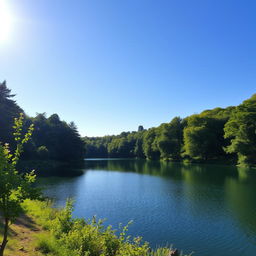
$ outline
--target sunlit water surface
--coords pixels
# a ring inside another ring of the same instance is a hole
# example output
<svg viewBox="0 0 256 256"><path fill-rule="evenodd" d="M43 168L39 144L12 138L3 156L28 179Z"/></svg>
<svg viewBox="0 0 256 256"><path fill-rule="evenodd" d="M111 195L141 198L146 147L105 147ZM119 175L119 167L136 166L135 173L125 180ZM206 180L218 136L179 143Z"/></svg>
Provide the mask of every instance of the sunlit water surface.
<svg viewBox="0 0 256 256"><path fill-rule="evenodd" d="M74 216L79 217L90 218L95 215L99 218L106 218L105 225L111 224L114 228L118 228L119 223L127 224L132 219L133 223L129 229L129 234L136 236L143 236L144 240L148 241L152 247L171 245L182 250L186 253L194 252L194 256L256 256L256 170L239 169L235 167L214 165L187 165L176 163L163 163L155 161L133 160L114 160L95 159L86 161L86 166L83 175L75 178L40 178L40 185L44 187L45 195L52 197L56 200L57 205L64 205L67 197L75 199Z"/></svg>

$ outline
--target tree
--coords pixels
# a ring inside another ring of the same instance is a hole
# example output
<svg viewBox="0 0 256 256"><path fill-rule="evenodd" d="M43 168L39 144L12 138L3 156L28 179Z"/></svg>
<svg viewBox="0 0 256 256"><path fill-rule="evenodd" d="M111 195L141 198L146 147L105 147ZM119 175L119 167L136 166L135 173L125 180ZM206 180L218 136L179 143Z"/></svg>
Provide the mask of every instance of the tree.
<svg viewBox="0 0 256 256"><path fill-rule="evenodd" d="M74 162L83 161L85 153L85 145L79 134L76 126L74 122L69 123L68 125L65 121L61 121L58 115L54 114L47 118L45 113L37 114L36 118L32 118L35 128L35 132L33 134L32 139L35 144L36 148L40 148L41 146L45 146L48 151L44 158L49 158L53 160L67 162ZM38 158L42 159L41 154L37 154Z"/></svg>
<svg viewBox="0 0 256 256"><path fill-rule="evenodd" d="M225 119L210 117L205 115L199 114L201 115L195 115L189 116L187 122L187 126L184 130L184 147L187 155L195 159L208 160L212 158L216 158L224 154L223 148L224 144L224 140L223 136L224 134L223 130L225 122Z"/></svg>
<svg viewBox="0 0 256 256"><path fill-rule="evenodd" d="M144 158L145 156L143 150L143 139L142 137L138 137L135 144L134 153L136 157L140 158Z"/></svg>
<svg viewBox="0 0 256 256"><path fill-rule="evenodd" d="M143 146L143 151L147 159L158 159L160 155L159 148L158 150L156 138L157 136L157 130L156 128L152 128L148 130L144 133L143 139L143 143L142 148Z"/></svg>
<svg viewBox="0 0 256 256"><path fill-rule="evenodd" d="M0 83L0 142L9 142L11 148L15 142L12 137L12 131L11 133L14 118L20 116L18 115L22 112L23 114L23 110L18 106L13 98L16 94L12 94L10 89L6 87L6 81Z"/></svg>
<svg viewBox="0 0 256 256"><path fill-rule="evenodd" d="M138 132L140 132L144 130L144 128L141 124L138 128Z"/></svg>
<svg viewBox="0 0 256 256"><path fill-rule="evenodd" d="M245 165L252 165L256 164L256 93L251 98L245 101L240 105L236 109L229 120L226 124L224 129L225 133L225 138L231 139L230 144L226 148L226 153L233 153L237 154L238 158L238 164Z"/></svg>
<svg viewBox="0 0 256 256"><path fill-rule="evenodd" d="M49 158L49 152L46 146L42 146L38 147L36 151L37 153L38 158L44 160L48 158Z"/></svg>
<svg viewBox="0 0 256 256"><path fill-rule="evenodd" d="M26 199L33 199L38 198L39 194L37 189L32 187L31 184L35 182L35 175L33 171L24 175L18 172L16 168L17 163L20 158L21 154L23 150L23 145L28 142L32 134L33 129L33 125L30 126L24 136L22 130L24 117L22 113L19 118L15 118L14 125L14 137L17 144L16 150L12 154L8 144L0 144L0 213L4 223L3 238L0 249L0 256L3 256L5 248L8 242L8 230L11 223L21 214L22 210L21 203Z"/></svg>
<svg viewBox="0 0 256 256"><path fill-rule="evenodd" d="M183 130L182 119L178 117L175 117L171 122L167 124L163 124L162 127L160 125L160 135L157 140L159 151L160 149L161 158L165 158L163 159L170 158L176 160L180 159L181 145L182 147L183 138L183 134L182 136Z"/></svg>

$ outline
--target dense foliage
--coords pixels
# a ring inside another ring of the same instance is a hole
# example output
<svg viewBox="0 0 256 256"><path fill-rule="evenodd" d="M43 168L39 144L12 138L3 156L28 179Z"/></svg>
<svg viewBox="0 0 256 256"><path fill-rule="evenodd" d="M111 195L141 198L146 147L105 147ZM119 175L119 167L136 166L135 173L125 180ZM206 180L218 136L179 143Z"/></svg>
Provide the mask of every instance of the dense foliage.
<svg viewBox="0 0 256 256"><path fill-rule="evenodd" d="M238 155L238 162L245 165L256 164L256 93L251 98L245 101L234 110L230 118L226 124L224 129L225 133L225 138L229 138L230 142L226 149L226 153L234 153Z"/></svg>
<svg viewBox="0 0 256 256"><path fill-rule="evenodd" d="M28 128L32 123L34 126L34 131L31 140L25 145L24 152L21 159L28 164L28 161L34 160L38 163L40 162L55 163L59 162L76 163L84 159L85 150L84 143L79 134L77 128L73 122L69 123L69 124L61 120L57 114L54 114L47 118L46 113L39 113L34 117L30 117L24 114L25 120L25 128ZM0 83L0 142L9 143L11 150L16 146L12 136L13 130L13 122L14 118L19 116L19 114L24 112L16 103L13 98L15 95L11 94L11 90L6 87L6 82ZM35 167L34 164L29 165ZM36 166L39 170L38 166Z"/></svg>
<svg viewBox="0 0 256 256"><path fill-rule="evenodd" d="M189 116L183 119L176 117L169 123L165 123L157 127L145 130L141 125L137 132L124 132L116 136L94 137L85 137L86 147L86 155L88 158L95 157L120 157L157 159L196 161L235 163L237 162L242 165L256 165L256 95L254 95L237 107L218 108L204 111L202 113Z"/></svg>
<svg viewBox="0 0 256 256"><path fill-rule="evenodd" d="M18 106L14 100L13 101L14 94L11 94L11 90L7 88L5 80L3 83L0 83L0 141L3 142L7 142L12 144L13 146L14 142L14 139L12 135L13 131L12 127L14 118L18 117L20 113L24 113L22 109Z"/></svg>
<svg viewBox="0 0 256 256"><path fill-rule="evenodd" d="M42 252L43 255L54 256L84 256L88 255L97 256L159 256L180 255L177 253L173 255L169 248L160 248L156 250L151 250L148 243L142 242L140 237L132 238L126 235L128 225L124 227L117 232L110 226L105 228L101 220L98 221L94 218L91 220L72 218L72 202L68 200L65 208L59 210L52 208L50 202L31 201L27 201L24 203L24 207L29 215L31 215L39 224L43 226L47 233L39 235L37 242L36 249Z"/></svg>
<svg viewBox="0 0 256 256"><path fill-rule="evenodd" d="M182 160L191 161L208 161L206 162L219 161L229 163L238 163L242 165L256 165L256 94L236 107L219 108L203 111L202 113L189 116L183 119L179 117L175 117L170 123L164 123L159 126L146 130L140 125L137 132L124 132L119 135L114 136L94 137L86 137L82 140L73 121L69 124L61 120L56 113L47 118L45 113L36 114L36 117L29 117L25 115L25 123L28 128L32 123L36 127L31 141L26 145L23 160L36 160L37 165L41 161L50 165L51 161L56 162L78 163L83 160L85 153L85 143L86 145L86 157L91 158L107 157L130 158L164 159L178 161ZM14 96L6 86L6 81L0 84L0 141L9 143L11 150L15 144L12 138L12 122L13 118L24 112L13 99Z"/></svg>

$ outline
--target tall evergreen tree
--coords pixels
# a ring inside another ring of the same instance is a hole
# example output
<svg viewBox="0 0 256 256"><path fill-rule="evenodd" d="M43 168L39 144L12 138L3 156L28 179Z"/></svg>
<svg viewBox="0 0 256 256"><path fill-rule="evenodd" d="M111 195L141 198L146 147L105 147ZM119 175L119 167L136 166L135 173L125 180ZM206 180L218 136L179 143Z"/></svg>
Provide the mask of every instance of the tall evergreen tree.
<svg viewBox="0 0 256 256"><path fill-rule="evenodd" d="M0 141L3 142L8 142L12 147L14 144L14 140L12 136L12 132L13 128L12 127L14 118L18 117L20 113L23 113L23 110L17 105L15 99L14 101L15 94L12 94L10 89L6 87L6 81L3 81L0 85Z"/></svg>

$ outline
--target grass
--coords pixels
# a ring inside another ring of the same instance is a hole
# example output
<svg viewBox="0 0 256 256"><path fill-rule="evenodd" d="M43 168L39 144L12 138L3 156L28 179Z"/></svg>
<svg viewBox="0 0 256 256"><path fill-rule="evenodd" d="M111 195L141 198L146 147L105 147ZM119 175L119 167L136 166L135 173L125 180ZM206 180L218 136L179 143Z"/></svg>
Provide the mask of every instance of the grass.
<svg viewBox="0 0 256 256"><path fill-rule="evenodd" d="M171 251L168 247L155 250L151 250L148 243L142 242L142 238L138 237L133 238L126 236L127 226L123 227L118 234L110 227L105 227L100 219L98 222L94 217L92 220L77 219L72 217L73 206L72 202L68 200L65 208L61 209L53 208L51 201L34 201L28 200L23 203L24 215L13 224L9 233L9 243L8 243L5 256L65 256L169 256Z"/></svg>
<svg viewBox="0 0 256 256"><path fill-rule="evenodd" d="M11 225L9 232L9 236L8 241L9 239L5 252L5 256L43 256L43 255L40 251L36 251L37 235L38 234L42 234L46 232L37 224L30 218L26 215L22 215L21 217L17 219L15 223ZM2 233L2 226L0 229L1 235ZM0 234L0 238L2 241L2 237Z"/></svg>

